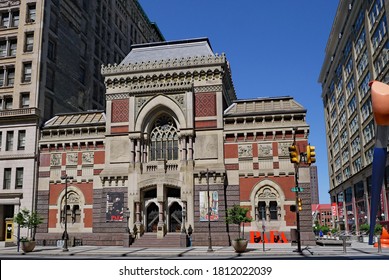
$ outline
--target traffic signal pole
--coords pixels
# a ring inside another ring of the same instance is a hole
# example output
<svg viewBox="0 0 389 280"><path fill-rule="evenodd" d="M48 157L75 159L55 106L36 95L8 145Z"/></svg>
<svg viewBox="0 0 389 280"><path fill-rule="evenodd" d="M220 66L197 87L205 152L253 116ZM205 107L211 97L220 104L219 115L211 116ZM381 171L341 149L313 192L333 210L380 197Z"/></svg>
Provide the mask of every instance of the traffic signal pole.
<svg viewBox="0 0 389 280"><path fill-rule="evenodd" d="M300 213L299 215L300 209L298 208L300 207L296 207L296 214L297 232L297 248L296 252L301 253L302 253L301 247L301 243L300 226ZM299 168L298 164L295 164L295 181L297 189L299 186L298 182L299 176L298 171L299 173ZM296 205L298 206L299 201L299 191L296 191Z"/></svg>

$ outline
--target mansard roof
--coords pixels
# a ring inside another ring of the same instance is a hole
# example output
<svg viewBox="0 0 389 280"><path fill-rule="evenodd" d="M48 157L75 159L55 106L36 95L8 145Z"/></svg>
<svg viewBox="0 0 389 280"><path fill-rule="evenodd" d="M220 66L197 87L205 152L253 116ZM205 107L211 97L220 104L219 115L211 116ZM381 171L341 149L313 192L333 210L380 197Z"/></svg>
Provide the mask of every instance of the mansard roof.
<svg viewBox="0 0 389 280"><path fill-rule="evenodd" d="M104 111L89 111L85 112L69 113L63 114L59 114L49 120L44 124L43 129L47 129L63 127L78 126L105 125L106 121L105 115Z"/></svg>
<svg viewBox="0 0 389 280"><path fill-rule="evenodd" d="M124 65L144 62L165 60L174 59L193 57L207 56L216 56L213 52L208 38L199 38L195 39L191 39L174 41L169 41L152 43L140 44L132 46L129 53L125 58L119 65Z"/></svg>
<svg viewBox="0 0 389 280"><path fill-rule="evenodd" d="M306 110L303 106L294 100L293 97L287 96L282 97L271 97L250 99L238 100L234 101L230 107L225 110L224 115L226 117L249 115L281 114L296 113L301 113L305 114Z"/></svg>

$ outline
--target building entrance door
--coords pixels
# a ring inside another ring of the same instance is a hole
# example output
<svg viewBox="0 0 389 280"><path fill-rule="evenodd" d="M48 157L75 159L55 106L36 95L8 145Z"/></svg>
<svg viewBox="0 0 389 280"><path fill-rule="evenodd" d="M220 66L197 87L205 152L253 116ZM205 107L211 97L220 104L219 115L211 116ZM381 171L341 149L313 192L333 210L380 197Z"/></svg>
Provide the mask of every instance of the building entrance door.
<svg viewBox="0 0 389 280"><path fill-rule="evenodd" d="M181 231L182 221L182 208L179 204L178 202L175 202L170 206L169 211L169 232L179 232Z"/></svg>
<svg viewBox="0 0 389 280"><path fill-rule="evenodd" d="M147 211L147 232L157 232L159 219L159 207L154 203L152 203L148 206Z"/></svg>

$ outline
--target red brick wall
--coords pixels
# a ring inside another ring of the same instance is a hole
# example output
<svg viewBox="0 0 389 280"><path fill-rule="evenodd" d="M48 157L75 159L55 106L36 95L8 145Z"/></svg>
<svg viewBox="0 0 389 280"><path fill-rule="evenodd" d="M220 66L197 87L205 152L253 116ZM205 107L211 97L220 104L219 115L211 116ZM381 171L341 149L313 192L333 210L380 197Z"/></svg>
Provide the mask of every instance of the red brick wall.
<svg viewBox="0 0 389 280"><path fill-rule="evenodd" d="M238 158L238 144L227 144L225 145L224 146L224 157L225 159L232 158Z"/></svg>
<svg viewBox="0 0 389 280"><path fill-rule="evenodd" d="M93 225L93 209L84 209L84 227L92 227Z"/></svg>

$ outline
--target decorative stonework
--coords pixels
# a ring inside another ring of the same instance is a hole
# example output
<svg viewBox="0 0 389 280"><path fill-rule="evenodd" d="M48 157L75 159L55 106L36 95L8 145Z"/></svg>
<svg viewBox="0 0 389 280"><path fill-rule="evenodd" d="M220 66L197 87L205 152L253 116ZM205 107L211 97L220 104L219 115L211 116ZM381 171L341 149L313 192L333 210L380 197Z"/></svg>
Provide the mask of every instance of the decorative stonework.
<svg viewBox="0 0 389 280"><path fill-rule="evenodd" d="M61 154L51 154L50 162L50 166L60 166L61 164Z"/></svg>
<svg viewBox="0 0 389 280"><path fill-rule="evenodd" d="M18 1L18 0L16 1L0 1L0 6L1 8L5 7L20 6L20 2L22 1Z"/></svg>
<svg viewBox="0 0 389 280"><path fill-rule="evenodd" d="M252 157L252 145L240 145L238 149L238 154L239 158L245 158Z"/></svg>
<svg viewBox="0 0 389 280"><path fill-rule="evenodd" d="M220 85L215 85L211 86L205 86L195 87L194 90L195 93L212 92L221 92L222 90L222 86Z"/></svg>
<svg viewBox="0 0 389 280"><path fill-rule="evenodd" d="M270 188L266 187L264 188L260 191L258 193L257 197L259 200L266 199L273 199L277 198L277 196Z"/></svg>
<svg viewBox="0 0 389 280"><path fill-rule="evenodd" d="M82 163L85 164L93 164L94 162L94 153L92 152L84 152L82 155Z"/></svg>
<svg viewBox="0 0 389 280"><path fill-rule="evenodd" d="M278 155L282 157L289 157L289 147L293 144L290 142L286 142L282 143L278 143Z"/></svg>
<svg viewBox="0 0 389 280"><path fill-rule="evenodd" d="M120 93L116 94L107 94L106 96L106 100L108 101L118 99L127 99L131 96L130 95L129 93Z"/></svg>
<svg viewBox="0 0 389 280"><path fill-rule="evenodd" d="M179 58L163 60L155 61L151 61L138 63L122 64L119 65L115 64L114 65L108 64L108 66L102 65L101 69L101 73L104 75L110 74L129 73L154 70L158 70L184 67L202 65L206 64L209 65L218 65L226 63L226 58L224 53L220 55L198 56L186 58Z"/></svg>
<svg viewBox="0 0 389 280"><path fill-rule="evenodd" d="M216 97L215 93L206 93L202 94L196 94L195 97L195 103L196 117L216 116Z"/></svg>
<svg viewBox="0 0 389 280"><path fill-rule="evenodd" d="M174 99L181 108L185 105L185 95L183 94L178 94L180 95L176 95L173 97Z"/></svg>
<svg viewBox="0 0 389 280"><path fill-rule="evenodd" d="M78 161L78 153L68 153L66 157L67 161L66 162L67 165L77 165Z"/></svg>
<svg viewBox="0 0 389 280"><path fill-rule="evenodd" d="M118 122L128 122L129 118L129 103L128 99L125 99L121 100L113 100L112 103L112 121L113 123Z"/></svg>
<svg viewBox="0 0 389 280"><path fill-rule="evenodd" d="M259 144L258 147L258 156L261 157L269 157L273 155L272 146L272 144Z"/></svg>

